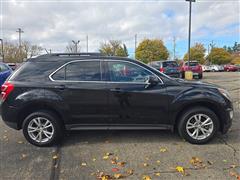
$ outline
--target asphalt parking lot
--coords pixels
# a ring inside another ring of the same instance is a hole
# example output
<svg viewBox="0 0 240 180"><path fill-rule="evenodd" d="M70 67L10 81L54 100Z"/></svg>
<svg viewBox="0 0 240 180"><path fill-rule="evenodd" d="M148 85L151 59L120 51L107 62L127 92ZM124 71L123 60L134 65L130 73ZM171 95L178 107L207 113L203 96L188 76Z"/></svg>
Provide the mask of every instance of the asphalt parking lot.
<svg viewBox="0 0 240 180"><path fill-rule="evenodd" d="M233 99L235 111L233 124L228 134L224 135L218 134L216 138L207 145L192 145L182 140L179 136L168 131L82 131L69 133L61 145L57 147L45 148L39 148L27 143L23 136L21 131L17 131L10 129L0 120L0 179L79 179L83 180L87 179L95 179L100 175L112 176L112 177L126 179L185 179L216 179L220 180L231 179L236 179L240 172L240 72L220 72L218 73L204 73L204 77L202 81L216 84L228 89Z"/></svg>

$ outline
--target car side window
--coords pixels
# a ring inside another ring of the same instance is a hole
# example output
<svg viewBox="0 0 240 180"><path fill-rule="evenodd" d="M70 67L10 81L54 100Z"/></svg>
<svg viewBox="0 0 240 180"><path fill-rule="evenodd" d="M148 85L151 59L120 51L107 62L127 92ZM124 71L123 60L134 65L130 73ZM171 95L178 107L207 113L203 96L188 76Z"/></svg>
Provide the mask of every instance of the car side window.
<svg viewBox="0 0 240 180"><path fill-rule="evenodd" d="M9 70L9 69L6 65L2 64L0 64L0 72L3 72Z"/></svg>
<svg viewBox="0 0 240 180"><path fill-rule="evenodd" d="M79 61L75 62L72 62L66 65L53 74L52 77L53 80L57 80L76 81L101 81L101 80L100 61Z"/></svg>
<svg viewBox="0 0 240 180"><path fill-rule="evenodd" d="M153 74L141 67L131 63L120 61L109 61L108 63L107 61L109 72L108 70L111 82L141 82L141 83L146 81L148 76Z"/></svg>

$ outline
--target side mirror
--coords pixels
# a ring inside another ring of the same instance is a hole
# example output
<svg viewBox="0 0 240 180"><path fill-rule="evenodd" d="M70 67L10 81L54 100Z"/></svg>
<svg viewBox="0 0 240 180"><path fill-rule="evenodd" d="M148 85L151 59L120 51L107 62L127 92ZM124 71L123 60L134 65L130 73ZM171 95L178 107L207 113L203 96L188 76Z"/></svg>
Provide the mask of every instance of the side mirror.
<svg viewBox="0 0 240 180"><path fill-rule="evenodd" d="M159 83L159 79L155 76L151 75L149 76L148 76L145 82L146 84L145 83L145 88L147 88L155 86Z"/></svg>

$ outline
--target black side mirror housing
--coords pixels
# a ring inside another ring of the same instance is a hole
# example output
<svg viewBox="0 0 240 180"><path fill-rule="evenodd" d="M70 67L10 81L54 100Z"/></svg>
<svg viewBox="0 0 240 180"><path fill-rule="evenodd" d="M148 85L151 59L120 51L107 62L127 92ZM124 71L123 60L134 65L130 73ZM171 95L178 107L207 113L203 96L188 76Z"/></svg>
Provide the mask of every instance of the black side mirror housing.
<svg viewBox="0 0 240 180"><path fill-rule="evenodd" d="M146 83L145 88L147 88L155 86L159 83L159 79L155 76L152 75L148 76L145 82Z"/></svg>

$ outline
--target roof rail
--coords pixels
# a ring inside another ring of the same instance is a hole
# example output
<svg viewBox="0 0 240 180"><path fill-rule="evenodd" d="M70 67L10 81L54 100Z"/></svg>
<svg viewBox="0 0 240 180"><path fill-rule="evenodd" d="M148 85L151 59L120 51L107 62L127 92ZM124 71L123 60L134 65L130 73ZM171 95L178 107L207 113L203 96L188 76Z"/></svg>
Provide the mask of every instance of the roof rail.
<svg viewBox="0 0 240 180"><path fill-rule="evenodd" d="M92 53L54 53L37 56L40 57L51 57L55 56L62 57L66 57L81 56L103 56L103 54L96 52Z"/></svg>

